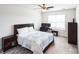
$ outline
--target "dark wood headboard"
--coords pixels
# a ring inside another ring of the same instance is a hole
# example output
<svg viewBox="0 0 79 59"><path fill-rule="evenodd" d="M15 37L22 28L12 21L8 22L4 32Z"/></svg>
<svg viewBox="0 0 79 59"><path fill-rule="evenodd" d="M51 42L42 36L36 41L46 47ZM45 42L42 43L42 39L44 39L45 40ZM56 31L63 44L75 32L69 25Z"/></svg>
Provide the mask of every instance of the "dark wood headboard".
<svg viewBox="0 0 79 59"><path fill-rule="evenodd" d="M34 24L17 24L15 25L14 26L14 33L15 37L17 33L18 35L17 29L27 27L33 27L34 29Z"/></svg>

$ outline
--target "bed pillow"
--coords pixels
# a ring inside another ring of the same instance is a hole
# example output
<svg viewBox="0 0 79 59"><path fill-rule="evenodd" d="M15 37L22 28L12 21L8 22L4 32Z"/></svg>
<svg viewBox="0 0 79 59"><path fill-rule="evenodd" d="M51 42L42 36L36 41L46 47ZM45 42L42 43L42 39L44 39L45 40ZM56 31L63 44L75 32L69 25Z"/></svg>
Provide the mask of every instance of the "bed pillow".
<svg viewBox="0 0 79 59"><path fill-rule="evenodd" d="M31 32L35 31L33 27L29 27L29 32Z"/></svg>
<svg viewBox="0 0 79 59"><path fill-rule="evenodd" d="M29 28L27 27L23 28L17 29L19 35L20 34L29 32Z"/></svg>

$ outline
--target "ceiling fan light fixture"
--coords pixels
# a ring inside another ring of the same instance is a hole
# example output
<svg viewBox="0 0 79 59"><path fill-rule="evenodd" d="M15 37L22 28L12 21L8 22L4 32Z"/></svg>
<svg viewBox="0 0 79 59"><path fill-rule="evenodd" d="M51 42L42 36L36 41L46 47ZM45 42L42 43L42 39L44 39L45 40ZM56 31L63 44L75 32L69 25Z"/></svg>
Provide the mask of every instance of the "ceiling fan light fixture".
<svg viewBox="0 0 79 59"><path fill-rule="evenodd" d="M47 12L47 9L41 9L42 12Z"/></svg>
<svg viewBox="0 0 79 59"><path fill-rule="evenodd" d="M52 6L47 6L47 4L41 4L43 5L39 5L37 6L41 7L42 12L46 12L48 9L55 8Z"/></svg>

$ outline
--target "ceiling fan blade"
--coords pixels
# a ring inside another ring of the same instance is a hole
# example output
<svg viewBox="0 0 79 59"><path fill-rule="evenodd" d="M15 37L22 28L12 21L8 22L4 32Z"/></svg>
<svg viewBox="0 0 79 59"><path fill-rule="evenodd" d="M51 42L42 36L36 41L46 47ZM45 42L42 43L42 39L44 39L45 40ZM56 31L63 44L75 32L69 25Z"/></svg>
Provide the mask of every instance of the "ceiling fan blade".
<svg viewBox="0 0 79 59"><path fill-rule="evenodd" d="M49 6L51 7L47 7L47 9L54 8L54 6Z"/></svg>
<svg viewBox="0 0 79 59"><path fill-rule="evenodd" d="M44 8L40 5L37 5L42 8Z"/></svg>

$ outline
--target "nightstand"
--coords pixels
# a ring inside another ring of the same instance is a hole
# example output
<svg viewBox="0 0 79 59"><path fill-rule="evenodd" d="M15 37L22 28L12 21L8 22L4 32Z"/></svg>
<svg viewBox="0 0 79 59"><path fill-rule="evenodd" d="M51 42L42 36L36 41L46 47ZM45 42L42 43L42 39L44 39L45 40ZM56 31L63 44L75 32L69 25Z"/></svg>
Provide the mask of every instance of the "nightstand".
<svg viewBox="0 0 79 59"><path fill-rule="evenodd" d="M55 36L58 36L58 31L52 30L52 34L53 32Z"/></svg>
<svg viewBox="0 0 79 59"><path fill-rule="evenodd" d="M2 48L3 52L4 52L9 49L13 47L17 46L17 39L14 35L10 35L10 36L3 37L2 40Z"/></svg>

